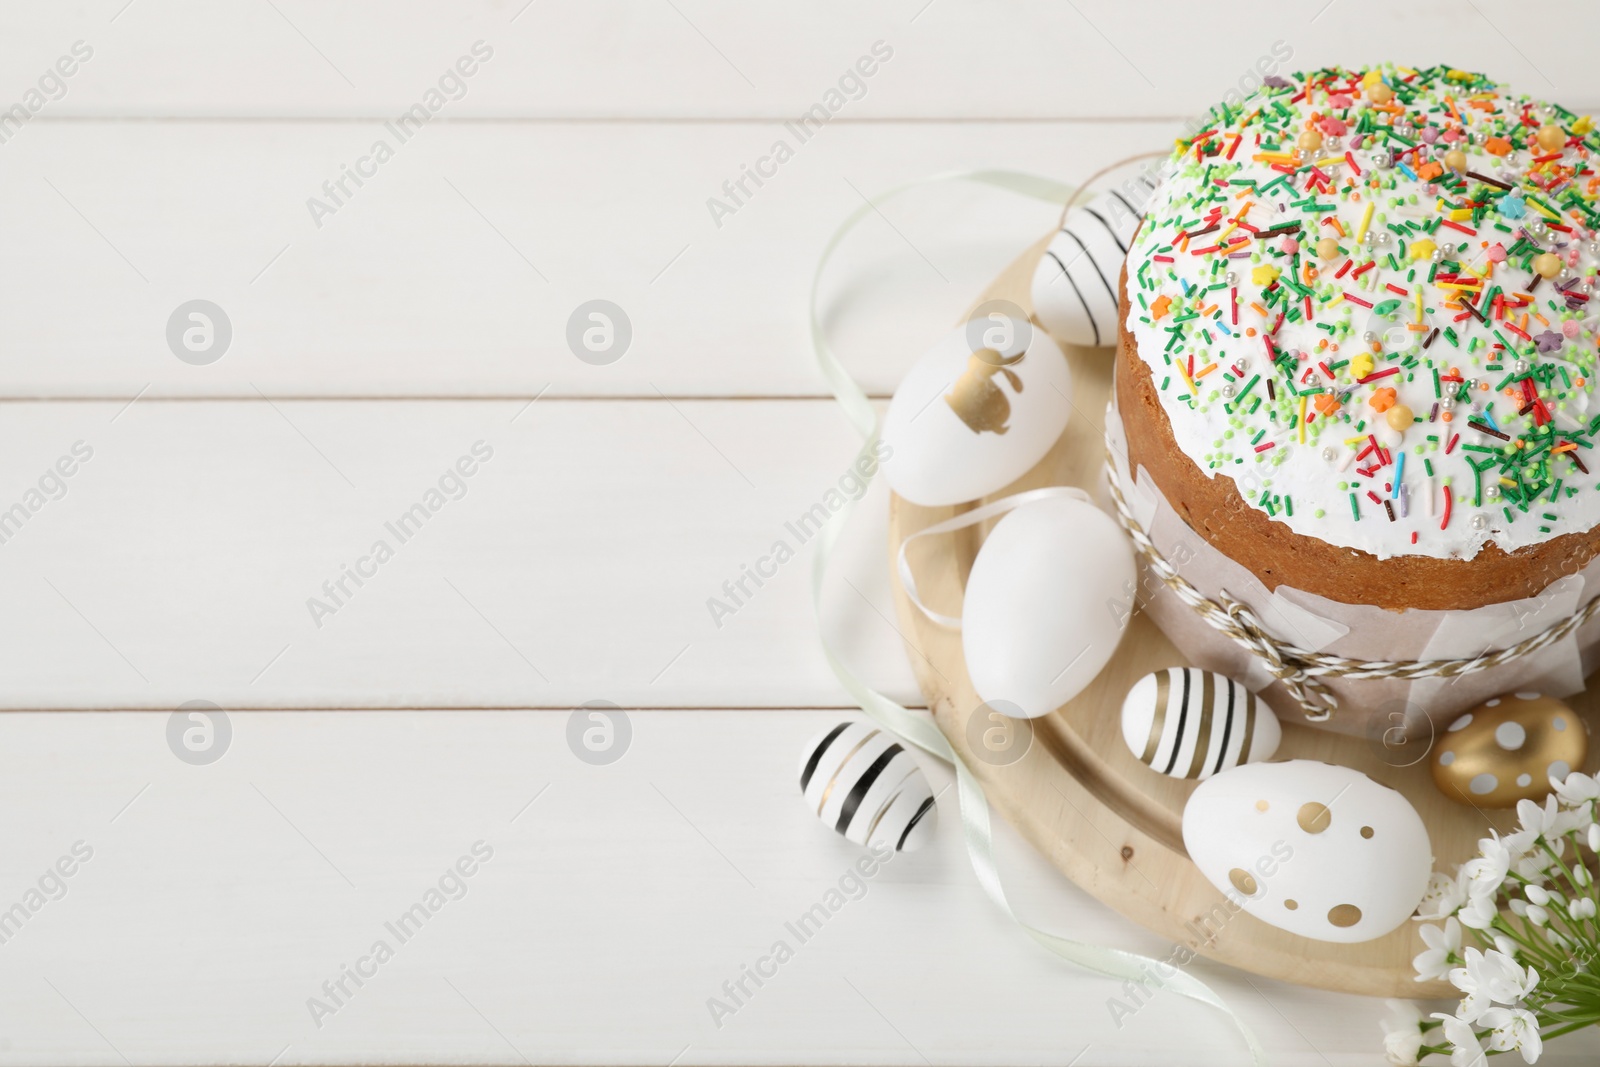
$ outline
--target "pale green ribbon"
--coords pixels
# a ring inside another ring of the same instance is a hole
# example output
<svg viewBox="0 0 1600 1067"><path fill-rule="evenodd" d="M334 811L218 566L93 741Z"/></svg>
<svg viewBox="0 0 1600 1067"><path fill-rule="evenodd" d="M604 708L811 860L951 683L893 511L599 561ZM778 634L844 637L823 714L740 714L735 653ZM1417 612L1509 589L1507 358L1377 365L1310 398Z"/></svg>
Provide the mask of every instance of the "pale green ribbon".
<svg viewBox="0 0 1600 1067"><path fill-rule="evenodd" d="M1091 971L1166 989L1221 1010L1242 1034L1258 1067L1266 1062L1262 1048L1251 1030L1212 988L1173 965L1128 951L1076 941L1042 930L1023 921L1009 903L996 863L988 802L981 785L930 717L920 716L867 685L835 654L822 625L821 605L824 581L834 545L854 508L853 502L831 516L821 533L812 571L812 596L824 655L840 682L868 716L881 727L953 766L957 775L959 808L971 863L986 894L1036 942L1058 957ZM881 204L910 189L950 181L971 181L1051 203L1068 203L1075 189L1049 179L1017 172L985 170L947 173L895 186L850 213L825 246L813 276L809 304L812 343L822 373L836 399L865 441L857 459L872 457L881 424L870 400L832 351L817 312L819 281L836 248L856 224Z"/></svg>

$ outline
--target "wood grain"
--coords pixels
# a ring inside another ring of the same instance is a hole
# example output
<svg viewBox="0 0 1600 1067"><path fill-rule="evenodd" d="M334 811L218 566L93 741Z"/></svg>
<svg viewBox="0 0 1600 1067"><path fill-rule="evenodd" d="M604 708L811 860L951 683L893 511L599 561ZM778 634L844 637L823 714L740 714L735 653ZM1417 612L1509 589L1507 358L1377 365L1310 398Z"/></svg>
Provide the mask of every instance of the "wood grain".
<svg viewBox="0 0 1600 1067"><path fill-rule="evenodd" d="M947 791L934 842L889 864L762 988L718 1028L705 1002L756 960L864 854L814 819L799 799L795 766L802 744L843 717L838 711L728 709L636 712L629 751L609 767L581 764L566 747L567 712L237 712L229 752L209 767L180 763L165 744L166 713L0 715L0 810L28 815L0 820L0 903L9 908L75 840L96 854L0 951L0 992L9 1008L0 1060L7 1067L100 1067L107 1064L365 1064L684 1064L1061 1065L1238 1067L1243 1046L1219 1014L1176 996L1158 993L1119 1026L1107 1008L1121 984L1059 965L994 910L973 877ZM1281 1067L1377 1063L1381 1001L1321 994L1201 962L1196 968L1245 1017ZM1002 821L995 838L1008 893L1032 922L1150 954L1166 947L1066 881ZM316 1027L305 1002L370 946L476 840L494 847L493 860L333 1016ZM1552 1042L1540 1064L1591 1065L1600 1047L1600 1031ZM925 760L936 790L949 784L948 769Z"/></svg>
<svg viewBox="0 0 1600 1067"><path fill-rule="evenodd" d="M713 218L706 203L783 134L773 123L457 124L424 128L319 227L305 205L385 132L377 122L62 123L27 126L1 147L0 194L8 205L0 254L0 287L10 295L0 327L0 398L216 397L759 397L824 395L810 350L806 293L824 242L842 218L890 186L977 166L1009 167L1070 180L1168 140L1177 127L1167 123L1004 125L916 123L825 128L731 215ZM869 391L887 396L911 362L989 279L1060 212L1056 206L972 185L949 184L904 194L855 230L823 280L830 338ZM232 345L214 364L182 363L167 346L167 321L179 304L199 297L219 304L232 323ZM598 297L619 305L632 323L632 343L615 363L588 365L569 348L567 325L578 305Z"/></svg>
<svg viewBox="0 0 1600 1067"><path fill-rule="evenodd" d="M733 0L605 0L585 4L490 0L441 5L419 0L364 0L330 7L307 0L221 5L200 0L95 0L85 4L16 5L0 20L0 62L12 74L7 92L19 93L77 38L91 43L97 53L45 115L278 117L391 116L415 101L477 39L493 45L496 54L441 113L445 118L759 117L780 121L813 106L877 39L895 48L894 56L839 113L845 120L957 117L988 122L1056 117L1186 116L1203 112L1278 50L1293 50L1286 69L1304 70L1381 55L1414 64L1447 62L1493 75L1577 109L1600 100L1600 80L1584 50L1600 26L1600 16L1583 6L1562 10L1561 32L1538 34L1513 4L1483 4L1481 12L1442 0L1397 4L1366 0L1262 6L1249 0L1220 0L1193 17L1178 17L1160 0L1085 0L1063 5L1007 0L982 5L908 0L869 5L833 0L792 8L753 6ZM1206 34L1227 43L1224 50L1195 47Z"/></svg>
<svg viewBox="0 0 1600 1067"><path fill-rule="evenodd" d="M788 526L836 487L854 457L854 438L830 401L521 401L66 402L11 405L0 423L0 514L19 502L77 441L94 453L24 524L1 526L0 708L170 708L202 698L227 707L567 707L595 698L632 706L837 706L846 702L816 643L809 594L810 547ZM887 578L878 567L885 497L862 506L874 514L850 533L828 600L831 620L858 669L906 700L918 700L894 631ZM429 496L479 441L494 456ZM438 505L421 528L390 529L419 503ZM359 564L372 575L329 592L323 587ZM793 555L778 567L760 563L781 539ZM381 539L394 555L380 565L361 562ZM759 586L744 576L756 565L773 573ZM713 597L732 610L713 617ZM312 598L336 610L313 614Z"/></svg>

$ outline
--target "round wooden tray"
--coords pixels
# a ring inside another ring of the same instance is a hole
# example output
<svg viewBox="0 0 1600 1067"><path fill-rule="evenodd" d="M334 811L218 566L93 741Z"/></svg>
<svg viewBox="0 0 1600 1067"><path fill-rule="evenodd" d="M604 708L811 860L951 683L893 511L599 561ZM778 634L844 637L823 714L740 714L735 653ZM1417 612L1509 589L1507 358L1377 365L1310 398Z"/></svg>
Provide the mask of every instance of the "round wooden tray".
<svg viewBox="0 0 1600 1067"><path fill-rule="evenodd" d="M944 734L982 782L993 805L1078 886L1138 924L1202 955L1263 976L1316 987L1375 996L1450 997L1455 991L1445 982L1416 983L1410 960L1424 948L1413 922L1368 943L1336 944L1300 938L1240 911L1225 919L1226 901L1189 860L1181 839L1181 810L1195 783L1168 778L1138 763L1120 739L1119 710L1128 686L1148 671L1186 663L1160 630L1143 613L1135 613L1116 656L1085 691L1058 711L1031 722L1032 744L1020 759L1002 767L975 755L967 737L968 719L981 705L966 672L959 633L937 627L913 606L895 579L898 612L919 684ZM1366 740L1311 728L1284 717L1284 737L1275 759L1311 758L1354 768L1408 796L1429 827L1437 869L1450 869L1473 854L1490 825L1503 831L1515 826L1514 812L1478 810L1452 802L1435 789L1423 758L1405 767ZM1025 476L988 500L1047 485L1077 485L1103 498L1104 419L1113 362L1107 350L1065 347L1072 371L1074 408L1068 427L1049 455ZM957 613L966 576L992 522L925 540L909 553L924 602L945 613ZM1030 284L1049 235L1010 265L976 302L1003 297L1031 313ZM891 562L905 537L976 505L925 509L893 496L889 532ZM1594 699L1588 693L1570 702L1593 723Z"/></svg>

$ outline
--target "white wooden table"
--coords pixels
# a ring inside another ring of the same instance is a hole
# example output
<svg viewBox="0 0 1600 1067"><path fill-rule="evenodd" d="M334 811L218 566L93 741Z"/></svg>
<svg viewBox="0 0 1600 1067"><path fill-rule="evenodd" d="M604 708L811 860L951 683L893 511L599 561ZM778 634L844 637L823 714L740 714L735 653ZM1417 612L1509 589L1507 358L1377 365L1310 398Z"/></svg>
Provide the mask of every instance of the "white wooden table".
<svg viewBox="0 0 1600 1067"><path fill-rule="evenodd" d="M0 101L26 110L0 125L0 601L0 865L0 1063L1238 1064L1244 1051L1221 1017L1174 996L1158 996L1119 1029L1107 1008L1115 984L1055 964L988 905L967 864L948 794L936 844L895 860L720 1026L708 1008L860 855L798 804L793 773L801 743L849 711L813 635L803 554L718 627L705 605L836 480L856 444L810 364L803 294L825 236L867 194L941 170L1009 166L1074 180L1123 155L1159 147L1282 41L1297 67L1388 57L1484 68L1575 106L1600 102L1600 71L1585 61L1598 16L1564 4L1558 33L1509 3L1161 5L926 2L753 5L716 0L311 3L307 0L89 0L0 10ZM881 396L992 274L1052 224L1050 207L950 185L909 194L853 236L828 284L831 333L861 379ZM1285 1064L1377 1063L1379 1003L1280 985L1197 964ZM916 700L889 605L880 485L849 532L829 601L830 630L873 684ZM1002 827L1002 869L1026 917L1063 933L1159 955L1169 947L1084 897ZM625 707L632 738L615 763L583 763L567 743L570 708L597 699ZM565 339L574 309L600 298L625 310L633 339L608 366L580 361ZM231 736L215 763L185 762L168 742L172 712L191 700L226 708ZM222 308L232 333L226 351L174 354L167 320L193 299ZM881 41L891 51L802 145L788 128ZM480 456L404 543L387 530L476 447ZM448 898L403 942L387 929L442 880ZM770 175L717 219L706 202L758 164ZM403 141L388 125L465 67ZM1593 1063L1593 1035L1554 1045L1545 1062ZM760 163L780 137L796 143L782 165ZM380 538L393 557L362 563Z"/></svg>

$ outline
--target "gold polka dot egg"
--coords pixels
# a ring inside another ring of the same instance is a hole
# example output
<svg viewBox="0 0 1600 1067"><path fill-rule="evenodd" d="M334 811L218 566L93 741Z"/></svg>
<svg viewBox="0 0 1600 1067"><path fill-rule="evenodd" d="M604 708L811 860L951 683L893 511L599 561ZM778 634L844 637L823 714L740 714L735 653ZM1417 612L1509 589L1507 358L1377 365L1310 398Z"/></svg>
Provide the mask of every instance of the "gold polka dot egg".
<svg viewBox="0 0 1600 1067"><path fill-rule="evenodd" d="M1589 741L1585 724L1565 703L1530 691L1492 699L1460 715L1437 737L1430 760L1435 784L1448 798L1485 809L1512 807L1521 799L1541 800L1550 791L1549 778L1561 778L1584 765Z"/></svg>
<svg viewBox="0 0 1600 1067"><path fill-rule="evenodd" d="M1251 915L1288 932L1319 941L1350 943L1379 938L1405 923L1423 897L1433 865L1429 836L1420 816L1404 796L1349 768L1306 759L1275 763L1250 763L1223 771L1201 782L1186 804L1182 822L1183 840L1189 855L1206 879Z"/></svg>

